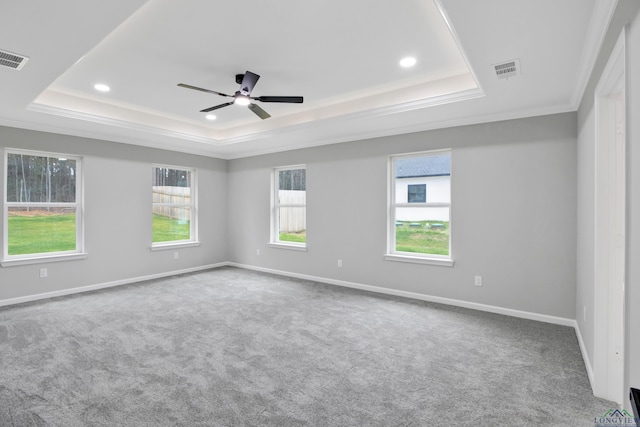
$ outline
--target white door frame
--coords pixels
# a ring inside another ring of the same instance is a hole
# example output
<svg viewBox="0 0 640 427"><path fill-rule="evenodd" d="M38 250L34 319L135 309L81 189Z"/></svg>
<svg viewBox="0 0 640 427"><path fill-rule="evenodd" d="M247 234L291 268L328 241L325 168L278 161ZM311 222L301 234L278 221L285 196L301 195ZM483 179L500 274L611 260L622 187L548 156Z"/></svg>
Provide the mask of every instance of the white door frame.
<svg viewBox="0 0 640 427"><path fill-rule="evenodd" d="M594 268L594 339L593 390L595 395L622 405L625 397L624 380L625 318L626 244L626 92L625 30L623 30L613 50L595 91L596 136L595 141L595 241Z"/></svg>

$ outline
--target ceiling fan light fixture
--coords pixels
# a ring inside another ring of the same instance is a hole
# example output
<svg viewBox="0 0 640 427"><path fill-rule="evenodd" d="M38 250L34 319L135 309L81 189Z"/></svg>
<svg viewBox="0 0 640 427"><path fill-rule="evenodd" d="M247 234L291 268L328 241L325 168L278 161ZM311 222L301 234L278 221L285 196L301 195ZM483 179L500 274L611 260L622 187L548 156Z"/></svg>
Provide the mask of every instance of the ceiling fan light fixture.
<svg viewBox="0 0 640 427"><path fill-rule="evenodd" d="M251 102L251 101L248 97L239 95L241 96L235 96L234 104L242 106L248 106Z"/></svg>

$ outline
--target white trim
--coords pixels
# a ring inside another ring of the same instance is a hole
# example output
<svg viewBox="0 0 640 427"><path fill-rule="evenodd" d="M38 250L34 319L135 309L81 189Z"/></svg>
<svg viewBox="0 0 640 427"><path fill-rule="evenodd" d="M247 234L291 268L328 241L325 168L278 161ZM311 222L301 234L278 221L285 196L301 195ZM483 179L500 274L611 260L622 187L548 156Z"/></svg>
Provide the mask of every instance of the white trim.
<svg viewBox="0 0 640 427"><path fill-rule="evenodd" d="M579 345L590 382L593 387L593 371L577 320L494 306L453 299L440 297L351 282L295 273L232 262L221 262L219 263L127 279L38 294L0 300L0 307L7 306L63 296L87 292L130 284L166 277L228 266L318 282L333 285L388 295L391 295L454 306L531 320L571 327L575 329Z"/></svg>
<svg viewBox="0 0 640 427"><path fill-rule="evenodd" d="M271 203L270 226L270 241L267 246L282 249L289 249L302 251L306 251L307 243L289 242L280 240L280 208L292 207L305 209L305 227L306 225L306 175L307 169L306 164L299 164L297 165L292 165L276 167L272 168L270 181L271 185ZM281 204L279 199L280 171L292 171L294 170L304 170L305 174L305 204Z"/></svg>
<svg viewBox="0 0 640 427"><path fill-rule="evenodd" d="M466 301L411 292L376 286L321 277L289 272L233 262L229 262L228 266L290 277L344 287L362 290L377 293L391 295L454 306L520 318L565 326L574 327L576 323L574 319L565 318L518 310Z"/></svg>
<svg viewBox="0 0 640 427"><path fill-rule="evenodd" d="M288 244L282 243L268 242L267 246L278 249L285 249L299 251L307 251L307 247L306 245L290 243Z"/></svg>
<svg viewBox="0 0 640 427"><path fill-rule="evenodd" d="M273 127L260 129L237 136L231 136L240 126L219 130L208 129L200 123L196 124L189 121L177 120L178 123L184 123L199 127L192 132L176 131L162 127L158 125L136 123L128 120L51 105L37 102L32 102L26 110L115 127L167 137L207 144L214 149L226 145L261 139L267 134L271 137L275 137L281 133L279 128L273 132ZM456 41L470 71L444 80L463 79L469 74L472 78L474 87L453 92L371 109L358 109L346 114L337 116L334 114L324 117L323 111L333 111L333 105L322 107L315 110L318 116L330 119L338 118L343 121L353 120L359 118L370 118L382 115L392 114L473 99L485 96L464 54L460 48L460 43ZM134 115L145 114L148 122L152 120L176 120L165 116L161 116L154 112L147 112L125 106L115 106L123 111ZM299 127L308 124L308 120L295 123L284 123L282 131L286 133ZM98 107L107 105L99 102ZM113 104L106 107L114 108Z"/></svg>
<svg viewBox="0 0 640 427"><path fill-rule="evenodd" d="M614 121L615 113L612 97L619 94L625 97L626 63L626 27L623 28L611 53L594 92L595 126L595 158L594 165L595 175L594 230L594 287L593 291L594 299L602 308L594 311L593 391L595 396L622 404L625 398L624 384L625 372L624 364L625 346L625 318L624 311L628 309L624 304L624 272L621 284L611 278L617 270L613 261L615 246L612 242L612 235L617 231L612 227L618 223L615 215L617 211L616 204L612 198L619 189L611 172L617 169L615 147L611 140L611 136L616 134ZM621 325L622 333L619 338L615 335ZM625 125L628 121L624 107ZM620 304L623 310L620 314Z"/></svg>
<svg viewBox="0 0 640 427"><path fill-rule="evenodd" d="M384 256L385 260L415 263L452 266L453 262L451 257L452 249L452 226L451 215L452 209L451 196L452 192L453 150L450 148L445 148L409 153L396 154L388 156L387 179L387 193L388 197L387 204L387 252ZM397 236L396 226L398 219L396 218L397 208L421 208L424 207L444 207L449 209L449 237L448 256L440 256L428 253L424 254L402 252L396 250L397 244L396 240ZM436 203L429 202L423 203L398 203L396 195L397 184L396 169L396 162L400 159L410 159L418 157L433 157L448 154L450 167L449 180L449 203L444 203L440 202Z"/></svg>
<svg viewBox="0 0 640 427"><path fill-rule="evenodd" d="M0 266L5 267L17 266L24 265L55 262L70 261L84 259L88 257L88 253L81 253L73 252L75 253L65 254L49 255L33 256L22 258L17 258L5 259L0 261Z"/></svg>
<svg viewBox="0 0 640 427"><path fill-rule="evenodd" d="M462 43L460 42L460 38L457 32L453 26L446 10L442 4L442 0L433 0L435 5L444 21L452 36L455 42L456 46L464 61L466 66L474 80L476 85L478 89L484 97L484 91L482 88L466 52L463 47Z"/></svg>
<svg viewBox="0 0 640 427"><path fill-rule="evenodd" d="M586 348L578 322L574 320L574 324L573 326L575 330L579 345L579 346L585 366L590 384L592 391L594 390L594 375L592 366L587 349Z"/></svg>
<svg viewBox="0 0 640 427"><path fill-rule="evenodd" d="M82 112L62 107L58 107L35 103L31 103L26 110L52 115L106 125L134 131L142 132L172 138L191 141L211 145L220 145L221 140L218 136L212 137L197 135L193 133L182 132L144 124L137 123L86 112Z"/></svg>
<svg viewBox="0 0 640 427"><path fill-rule="evenodd" d="M71 126L62 126L59 122L55 125L46 123L39 123L32 121L28 121L4 118L0 118L0 126L10 127L20 130L27 130L45 132L62 135L69 137L88 139L93 139L111 142L116 142L129 145L134 145L172 151L174 152L178 150L174 142L169 144L166 139L161 138L149 139L143 136L131 134L128 136L111 132L113 128L108 128L108 133L98 126L94 126L90 129L78 129ZM198 146L203 148L197 148L192 145L184 145L180 147L180 153L194 154L208 157L224 159L220 153L212 153L210 148L211 144L203 143Z"/></svg>
<svg viewBox="0 0 640 427"><path fill-rule="evenodd" d="M4 147L3 154L3 177L0 182L4 182L2 192L2 212L4 217L2 221L2 248L0 252L0 266L5 267L19 265L31 264L79 259L83 259L87 257L85 250L84 221L84 157L80 155L53 152L41 150L16 149L9 147ZM10 207L54 207L73 208L75 212L75 249L66 251L59 251L40 253L33 253L14 255L9 255L9 248L8 233L9 211ZM39 157L49 159L58 159L73 160L75 164L75 172L74 176L75 186L75 202L9 202L7 192L8 160L9 154L24 156Z"/></svg>
<svg viewBox="0 0 640 427"><path fill-rule="evenodd" d="M36 301L46 299L69 295L93 291L108 288L166 277L194 272L227 266L229 262L222 262L220 263L212 264L184 269L126 279L91 285L83 286L55 291L19 297L0 300L0 307Z"/></svg>
<svg viewBox="0 0 640 427"><path fill-rule="evenodd" d="M153 245L148 248L152 251L160 251L174 249L190 247L196 247L201 246L201 241L191 241L179 242L175 241L170 243L164 244L158 243Z"/></svg>
<svg viewBox="0 0 640 427"><path fill-rule="evenodd" d="M444 266L452 267L454 264L454 260L449 258L442 258L426 257L412 256L402 255L395 253L397 254L385 254L384 259L388 261L400 262L422 264Z"/></svg>
<svg viewBox="0 0 640 427"><path fill-rule="evenodd" d="M218 263L183 269L103 283L19 297L0 300L0 307L86 292L172 276L228 266L273 274L355 289L437 303L526 319L576 328L576 321L572 319L529 312L484 304L405 291L321 277L295 273L232 262L222 262ZM582 343L581 335L578 334L578 341ZM582 350L585 344L580 344ZM587 353L583 349L583 355ZM587 365L589 371L591 365ZM585 358L585 362L589 359Z"/></svg>
<svg viewBox="0 0 640 427"><path fill-rule="evenodd" d="M198 207L198 175L197 168L153 163L152 166L152 173L154 176L157 169L163 169L187 172L189 175L189 204L179 203L164 203L152 202L152 213L155 206L165 206L177 208L188 208L190 213L190 239L186 240L155 242L151 241L151 251L170 249L177 246L179 247L198 246L200 245L198 233L199 222Z"/></svg>
<svg viewBox="0 0 640 427"><path fill-rule="evenodd" d="M617 6L618 0L598 0L595 3L588 30L586 35L586 39L578 67L578 76L571 99L572 106L577 110L580 105L593 70L612 18Z"/></svg>
<svg viewBox="0 0 640 427"><path fill-rule="evenodd" d="M297 140L295 146L289 145L273 148L261 148L249 150L239 153L226 153L220 152L204 154L210 156L230 160L275 153L334 144L355 141L360 141L377 138L442 129L495 122L530 118L577 111L571 104L562 104L553 106L520 110L512 110L505 112L469 116L460 118L409 124L370 131L360 131L337 137L331 137L314 140L309 139L305 141ZM315 135L315 129L309 127L309 135ZM318 125L318 133L323 129Z"/></svg>
<svg viewBox="0 0 640 427"><path fill-rule="evenodd" d="M229 152L223 149L223 145L213 144L207 139L200 141L202 145L195 147L186 145L180 148L180 152L227 160L238 159L261 155L278 153L298 149L316 147L353 141L357 141L434 130L535 117L572 112L577 110L570 102L563 104L503 112L469 116L461 118L414 123L370 131L358 131L347 135L326 137L318 139L296 140L295 145L289 144L278 147L265 148L261 146L240 152ZM0 117L0 126L61 134L83 138L90 138L173 151L177 151L176 146L161 139L150 140L142 136L135 137L131 136L127 137L110 132L98 131L98 127L94 127L90 130L86 129L79 130L69 126L54 125L18 120L12 120ZM277 135L285 135L298 131L300 127L292 126L277 132ZM252 134L253 138L240 141L224 140L228 143L245 142L265 137L266 133ZM309 127L309 135L314 135L316 130L320 132L327 125L323 120L317 128Z"/></svg>

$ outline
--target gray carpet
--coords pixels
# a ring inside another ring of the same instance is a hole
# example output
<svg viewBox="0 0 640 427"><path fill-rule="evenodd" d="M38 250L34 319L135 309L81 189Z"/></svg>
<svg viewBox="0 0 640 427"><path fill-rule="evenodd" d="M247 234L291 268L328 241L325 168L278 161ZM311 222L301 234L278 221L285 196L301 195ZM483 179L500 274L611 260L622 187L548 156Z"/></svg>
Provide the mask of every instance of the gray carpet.
<svg viewBox="0 0 640 427"><path fill-rule="evenodd" d="M593 398L575 334L572 328L364 292L232 268L219 269L0 309L0 426L371 426L593 426L593 418L604 413L612 404Z"/></svg>

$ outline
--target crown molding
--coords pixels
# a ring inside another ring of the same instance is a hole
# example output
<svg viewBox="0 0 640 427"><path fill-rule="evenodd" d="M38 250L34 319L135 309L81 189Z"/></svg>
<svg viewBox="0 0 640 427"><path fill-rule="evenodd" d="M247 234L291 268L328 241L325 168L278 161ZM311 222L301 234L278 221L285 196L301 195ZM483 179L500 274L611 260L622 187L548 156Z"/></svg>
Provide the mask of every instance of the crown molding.
<svg viewBox="0 0 640 427"><path fill-rule="evenodd" d="M596 62L610 23L619 0L597 0L595 3L579 64L578 69L579 74L571 98L571 104L574 110L578 109L589 81L592 72L595 66Z"/></svg>

